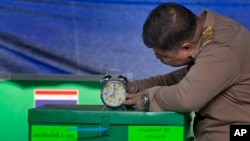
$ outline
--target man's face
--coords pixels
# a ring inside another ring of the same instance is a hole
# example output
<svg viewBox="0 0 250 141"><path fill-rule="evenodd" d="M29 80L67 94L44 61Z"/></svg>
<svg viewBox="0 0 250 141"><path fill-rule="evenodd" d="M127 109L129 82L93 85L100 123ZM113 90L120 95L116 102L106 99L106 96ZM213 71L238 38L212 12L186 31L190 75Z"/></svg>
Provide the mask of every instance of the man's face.
<svg viewBox="0 0 250 141"><path fill-rule="evenodd" d="M191 54L191 50L189 49L181 48L177 50L165 51L160 50L162 49L157 48L153 48L154 53L157 59L158 59L163 63L170 66L174 67L178 67L182 66L187 65L189 61L189 57Z"/></svg>

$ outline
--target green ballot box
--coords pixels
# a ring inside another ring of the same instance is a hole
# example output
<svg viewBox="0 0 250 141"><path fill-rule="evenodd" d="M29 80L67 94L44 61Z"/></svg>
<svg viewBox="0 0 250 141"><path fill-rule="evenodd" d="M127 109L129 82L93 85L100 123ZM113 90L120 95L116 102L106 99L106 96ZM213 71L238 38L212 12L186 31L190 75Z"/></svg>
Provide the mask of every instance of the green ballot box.
<svg viewBox="0 0 250 141"><path fill-rule="evenodd" d="M120 110L103 109L103 105L46 105L36 108L32 108L28 110L29 136L29 141L188 141L190 136L190 125L191 119L190 114L185 114L173 112L144 112L119 109Z"/></svg>

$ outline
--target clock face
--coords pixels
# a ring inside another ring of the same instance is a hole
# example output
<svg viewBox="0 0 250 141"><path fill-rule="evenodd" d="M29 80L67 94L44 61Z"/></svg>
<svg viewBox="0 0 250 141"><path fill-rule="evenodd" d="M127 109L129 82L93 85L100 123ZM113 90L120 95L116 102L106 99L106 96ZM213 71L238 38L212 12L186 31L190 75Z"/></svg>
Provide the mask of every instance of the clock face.
<svg viewBox="0 0 250 141"><path fill-rule="evenodd" d="M126 91L124 86L123 83L116 81L111 81L107 83L106 83L103 88L101 97L102 97L103 102L109 106L114 107L120 106L125 99L126 99L125 95Z"/></svg>

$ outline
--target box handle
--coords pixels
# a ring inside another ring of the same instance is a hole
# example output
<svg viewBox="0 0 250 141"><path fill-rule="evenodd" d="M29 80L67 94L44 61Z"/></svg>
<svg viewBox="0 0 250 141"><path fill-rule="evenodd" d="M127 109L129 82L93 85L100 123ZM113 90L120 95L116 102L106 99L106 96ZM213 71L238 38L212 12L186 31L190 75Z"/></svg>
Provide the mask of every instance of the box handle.
<svg viewBox="0 0 250 141"><path fill-rule="evenodd" d="M108 129L109 129L110 120L108 116L102 116L101 118L101 122L102 122L101 126L103 129L107 129L106 130L101 132L102 137L103 136L105 136L109 135Z"/></svg>
<svg viewBox="0 0 250 141"><path fill-rule="evenodd" d="M98 132L100 135L101 136L106 133L107 133L108 129L104 127L103 127L100 125L99 127L95 127L91 128L87 127L89 128L80 127L82 128L69 128L70 131L85 132Z"/></svg>

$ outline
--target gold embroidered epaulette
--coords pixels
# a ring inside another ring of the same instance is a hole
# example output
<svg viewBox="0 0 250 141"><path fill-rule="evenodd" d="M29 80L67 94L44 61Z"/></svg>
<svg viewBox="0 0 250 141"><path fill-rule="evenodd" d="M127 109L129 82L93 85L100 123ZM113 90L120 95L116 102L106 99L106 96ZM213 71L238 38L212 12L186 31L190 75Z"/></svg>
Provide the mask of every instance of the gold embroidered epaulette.
<svg viewBox="0 0 250 141"><path fill-rule="evenodd" d="M203 46L211 42L212 40L213 42L214 36L213 31L211 26L207 26L203 29L201 37L201 46Z"/></svg>

